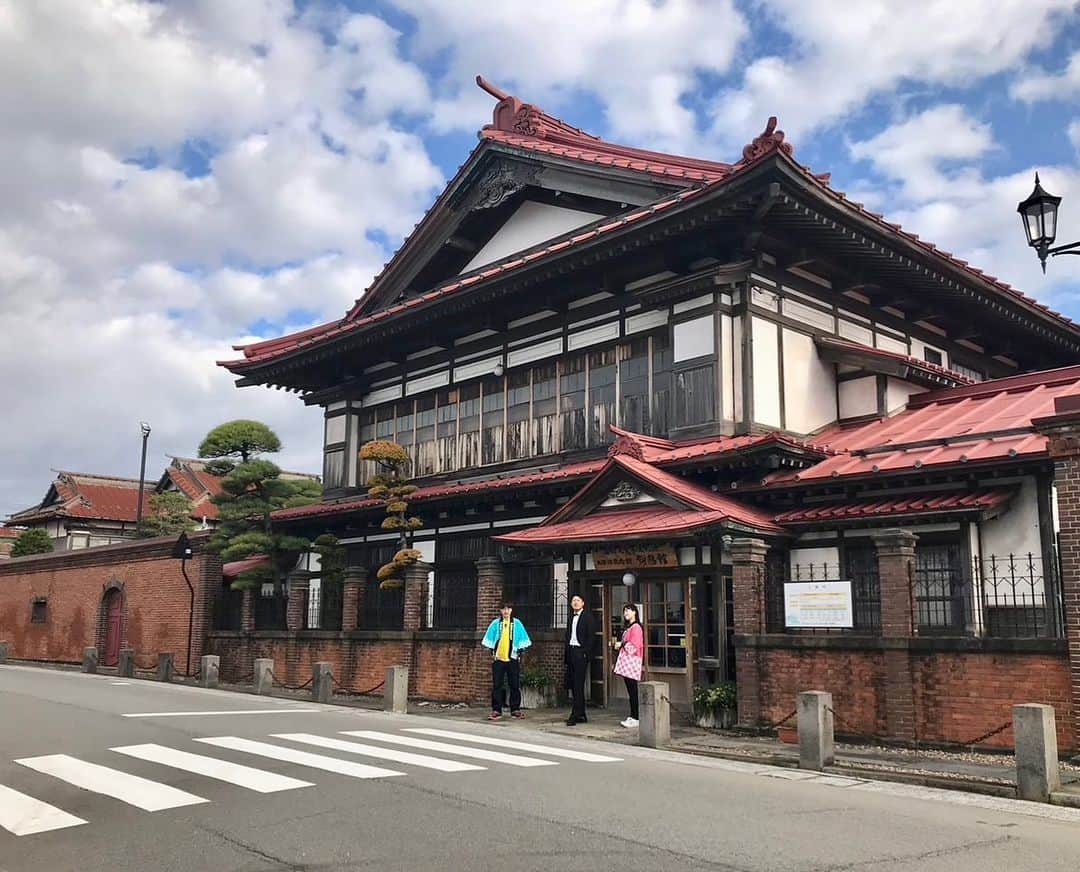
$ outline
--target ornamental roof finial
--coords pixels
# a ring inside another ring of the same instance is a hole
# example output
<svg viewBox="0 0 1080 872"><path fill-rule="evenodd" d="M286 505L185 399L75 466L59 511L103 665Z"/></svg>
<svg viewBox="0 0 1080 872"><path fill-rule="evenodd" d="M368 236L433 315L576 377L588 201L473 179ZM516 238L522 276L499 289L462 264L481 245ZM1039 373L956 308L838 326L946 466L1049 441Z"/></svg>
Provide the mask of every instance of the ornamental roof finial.
<svg viewBox="0 0 1080 872"><path fill-rule="evenodd" d="M792 155L793 149L791 144L784 141L785 135L783 131L777 129L777 116L770 116L763 132L752 140L743 150L743 160L747 162L755 160L773 151L779 150L788 155Z"/></svg>

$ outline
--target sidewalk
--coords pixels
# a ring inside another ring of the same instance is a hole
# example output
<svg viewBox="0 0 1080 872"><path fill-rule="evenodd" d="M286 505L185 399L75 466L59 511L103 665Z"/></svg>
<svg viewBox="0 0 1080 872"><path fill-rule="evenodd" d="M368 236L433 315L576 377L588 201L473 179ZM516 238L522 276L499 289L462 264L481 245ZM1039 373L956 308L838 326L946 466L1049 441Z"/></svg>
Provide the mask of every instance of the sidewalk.
<svg viewBox="0 0 1080 872"><path fill-rule="evenodd" d="M826 771L881 780L891 780L1012 797L1015 793L1015 766L1012 754L915 749L836 743L836 763ZM708 730L686 724L684 718L673 713L671 750L784 767L798 767L798 747L769 736L754 736L734 731ZM531 729L624 744L637 744L637 731L619 726L625 713L601 709L588 709L588 723L572 727L565 726L568 708L529 710L525 722ZM410 711L461 721L487 721L488 710L484 706L470 707L410 703ZM1062 792L1080 799L1080 765L1062 763ZM517 722L507 717L491 725L512 728Z"/></svg>

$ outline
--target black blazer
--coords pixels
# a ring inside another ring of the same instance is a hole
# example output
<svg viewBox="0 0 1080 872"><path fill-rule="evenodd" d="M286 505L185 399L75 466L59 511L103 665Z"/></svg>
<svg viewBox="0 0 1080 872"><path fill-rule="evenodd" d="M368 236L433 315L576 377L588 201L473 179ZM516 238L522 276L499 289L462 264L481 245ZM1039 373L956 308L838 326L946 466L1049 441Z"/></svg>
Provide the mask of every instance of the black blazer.
<svg viewBox="0 0 1080 872"><path fill-rule="evenodd" d="M595 646L595 621L591 612L587 608L582 611L578 621L577 638L587 656L591 657ZM570 641L574 615L571 609L568 616L564 639L564 659L568 664L570 653Z"/></svg>

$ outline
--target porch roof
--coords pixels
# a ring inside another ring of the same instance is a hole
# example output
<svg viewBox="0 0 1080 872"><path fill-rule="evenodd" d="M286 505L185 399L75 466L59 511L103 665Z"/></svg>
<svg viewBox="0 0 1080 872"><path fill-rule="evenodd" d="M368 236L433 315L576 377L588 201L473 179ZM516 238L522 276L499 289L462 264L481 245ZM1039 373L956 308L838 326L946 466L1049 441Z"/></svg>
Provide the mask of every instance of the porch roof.
<svg viewBox="0 0 1080 872"><path fill-rule="evenodd" d="M859 521L883 518L894 519L912 516L986 512L1006 506L1015 494L1014 489L984 489L968 492L934 493L919 493L883 497L879 499L810 505L781 512L775 518L777 523L787 526L799 526L825 522Z"/></svg>
<svg viewBox="0 0 1080 872"><path fill-rule="evenodd" d="M729 514L718 510L679 509L661 505L604 512L572 520L549 524L494 537L498 541L508 544L554 544L570 542L589 542L634 540L686 536L694 532L729 520Z"/></svg>

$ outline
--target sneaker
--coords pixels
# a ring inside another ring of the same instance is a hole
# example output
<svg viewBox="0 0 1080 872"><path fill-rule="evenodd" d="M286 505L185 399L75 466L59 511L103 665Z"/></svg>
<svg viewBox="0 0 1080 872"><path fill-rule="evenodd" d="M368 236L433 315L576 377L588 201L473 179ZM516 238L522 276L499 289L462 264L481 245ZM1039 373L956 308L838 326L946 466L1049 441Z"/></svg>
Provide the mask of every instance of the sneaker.
<svg viewBox="0 0 1080 872"><path fill-rule="evenodd" d="M630 729L639 727L639 721L631 717L627 717L626 719L621 722L621 726Z"/></svg>
<svg viewBox="0 0 1080 872"><path fill-rule="evenodd" d="M516 719L524 719L526 716L524 712L520 710L512 712L511 716Z"/></svg>
<svg viewBox="0 0 1080 872"><path fill-rule="evenodd" d="M493 721L501 719L502 715L501 712L492 711L488 717L489 720Z"/></svg>

